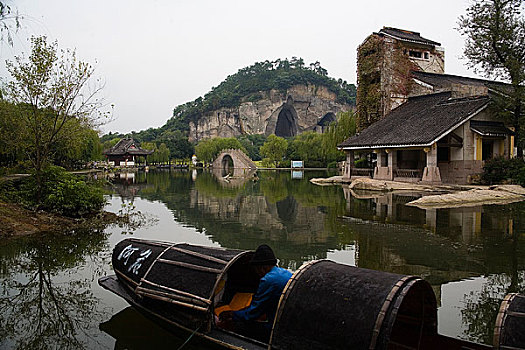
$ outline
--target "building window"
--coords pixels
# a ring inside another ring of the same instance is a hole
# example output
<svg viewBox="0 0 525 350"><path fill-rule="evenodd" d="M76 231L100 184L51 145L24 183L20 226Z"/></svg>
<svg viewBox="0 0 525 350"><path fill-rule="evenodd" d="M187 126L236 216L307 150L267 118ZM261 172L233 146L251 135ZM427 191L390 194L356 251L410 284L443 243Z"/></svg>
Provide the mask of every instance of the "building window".
<svg viewBox="0 0 525 350"><path fill-rule="evenodd" d="M422 58L422 52L413 50L409 50L409 56L411 57L418 58Z"/></svg>
<svg viewBox="0 0 525 350"><path fill-rule="evenodd" d="M409 57L428 60L430 56L430 53L428 52L423 52L415 50L409 50L408 53ZM406 54L406 49L405 52Z"/></svg>

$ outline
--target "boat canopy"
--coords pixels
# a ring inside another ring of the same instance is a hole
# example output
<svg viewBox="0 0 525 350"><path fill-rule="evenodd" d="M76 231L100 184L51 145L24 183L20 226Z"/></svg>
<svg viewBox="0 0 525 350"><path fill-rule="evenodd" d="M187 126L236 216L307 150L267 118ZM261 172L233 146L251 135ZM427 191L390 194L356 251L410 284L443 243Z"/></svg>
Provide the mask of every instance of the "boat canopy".
<svg viewBox="0 0 525 350"><path fill-rule="evenodd" d="M525 296L514 293L510 293L505 298L500 307L496 321L496 324L494 334L494 349L521 349L525 348Z"/></svg>
<svg viewBox="0 0 525 350"><path fill-rule="evenodd" d="M429 283L416 276L402 275L350 266L327 260L310 261L295 272L282 292L268 345L254 340L235 347L242 337L235 338L229 333L220 333L217 328L213 328L215 307L227 305L239 293L255 293L260 279L249 262L255 252L229 249L128 238L118 243L113 252L112 261L118 280L110 276L100 283L110 289L112 281L117 284L113 289L117 294L126 296L131 304L154 316L161 322L201 334L221 344L228 344L233 348L280 350L311 349L463 349L466 342L437 334L437 304L434 292ZM496 324L494 343L495 349L524 348L525 295L509 294L502 304ZM469 342L468 349L485 350L488 346Z"/></svg>
<svg viewBox="0 0 525 350"><path fill-rule="evenodd" d="M211 329L213 310L216 304L223 296L227 279L229 285L235 285L237 290L244 290L253 292L257 287L258 279L254 277L249 265L249 260L254 252L229 249L192 245L184 243L176 244L171 243L130 238L118 243L113 252L112 260L114 271L121 282L126 286L152 310L169 321L187 328L200 328L202 332Z"/></svg>
<svg viewBox="0 0 525 350"><path fill-rule="evenodd" d="M384 349L388 348L423 349L422 341L436 337L437 331L437 307L435 295L429 283L415 276L401 275L354 267L327 260L321 260L307 263L294 273L282 294L274 324L269 349L297 349L297 344L308 344L307 349Z"/></svg>

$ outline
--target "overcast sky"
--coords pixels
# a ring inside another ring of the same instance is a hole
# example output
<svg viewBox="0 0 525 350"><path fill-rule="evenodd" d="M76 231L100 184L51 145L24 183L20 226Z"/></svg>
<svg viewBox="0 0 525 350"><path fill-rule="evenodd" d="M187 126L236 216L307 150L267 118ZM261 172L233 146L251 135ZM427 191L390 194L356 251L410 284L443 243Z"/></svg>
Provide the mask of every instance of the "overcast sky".
<svg viewBox="0 0 525 350"><path fill-rule="evenodd" d="M280 58L302 57L307 64L319 60L331 77L343 79L350 83L356 83L356 47L371 33L387 26L418 31L424 37L441 43L445 50L445 71L449 74L475 76L466 67L466 61L461 59L464 40L456 30L458 16L464 14L469 0L402 0L398 1L384 0L350 1L336 0L268 0L262 1L240 0L156 0L142 1L120 0L16 0L6 0L24 16L21 29L16 35L13 49L4 43L0 47L0 77L6 79L5 60L30 49L28 37L42 34L58 41L61 48L74 48L81 59L95 65L97 76L105 80L104 97L108 103L113 103L115 120L103 127L101 131L126 132L162 126L171 116L174 107L202 96L228 76L255 62Z"/></svg>

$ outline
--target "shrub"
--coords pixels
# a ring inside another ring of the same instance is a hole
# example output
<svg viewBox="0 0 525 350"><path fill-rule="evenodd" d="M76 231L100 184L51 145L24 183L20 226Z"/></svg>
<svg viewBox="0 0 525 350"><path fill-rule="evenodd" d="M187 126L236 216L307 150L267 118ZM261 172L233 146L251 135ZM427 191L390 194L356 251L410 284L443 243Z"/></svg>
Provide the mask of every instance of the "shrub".
<svg viewBox="0 0 525 350"><path fill-rule="evenodd" d="M21 203L24 199L21 197L19 189L21 181L18 179L0 181L0 199L4 201L11 202Z"/></svg>
<svg viewBox="0 0 525 350"><path fill-rule="evenodd" d="M274 163L270 158L263 158L261 161L262 168L263 167L268 168L273 167Z"/></svg>
<svg viewBox="0 0 525 350"><path fill-rule="evenodd" d="M285 159L280 162L279 163L277 167L280 168L290 168L291 166L291 160L287 159Z"/></svg>
<svg viewBox="0 0 525 350"><path fill-rule="evenodd" d="M327 168L330 169L336 169L338 167L338 163L337 161L333 161L329 163L328 162Z"/></svg>
<svg viewBox="0 0 525 350"><path fill-rule="evenodd" d="M104 205L105 201L103 197L102 189L79 179L71 178L59 182L55 184L48 195L44 200L44 206L47 210L54 211L66 216L77 217L83 216L100 211Z"/></svg>
<svg viewBox="0 0 525 350"><path fill-rule="evenodd" d="M517 174L516 179L516 183L520 185L525 187L525 167L522 167Z"/></svg>
<svg viewBox="0 0 525 350"><path fill-rule="evenodd" d="M12 193L12 198L23 205L34 209L36 208L52 212L71 217L80 217L95 213L101 210L105 203L102 188L96 184L84 181L79 177L69 173L64 168L53 166L49 166L42 174L42 190L40 202L37 201L36 184L35 174L24 180L18 189L12 189L18 193Z"/></svg>
<svg viewBox="0 0 525 350"><path fill-rule="evenodd" d="M525 163L523 159L517 158L506 159L502 157L498 157L485 161L481 178L482 182L488 184L493 184L505 182L519 183L522 184L525 183L521 180L524 176Z"/></svg>
<svg viewBox="0 0 525 350"><path fill-rule="evenodd" d="M310 160L306 162L305 163L305 167L312 168L324 168L326 167L326 163L322 161L318 160Z"/></svg>

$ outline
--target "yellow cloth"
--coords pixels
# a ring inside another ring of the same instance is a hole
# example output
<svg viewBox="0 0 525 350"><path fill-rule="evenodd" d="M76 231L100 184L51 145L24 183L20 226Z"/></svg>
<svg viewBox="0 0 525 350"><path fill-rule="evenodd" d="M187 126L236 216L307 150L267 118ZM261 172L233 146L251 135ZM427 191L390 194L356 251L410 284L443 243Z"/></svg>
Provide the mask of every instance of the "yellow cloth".
<svg viewBox="0 0 525 350"><path fill-rule="evenodd" d="M232 299L230 303L231 304L221 306L215 309L215 315L218 316L223 312L226 311L235 311L243 309L249 306L251 302L253 294L254 293L236 293Z"/></svg>

